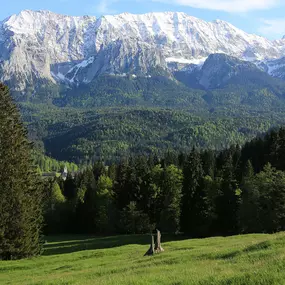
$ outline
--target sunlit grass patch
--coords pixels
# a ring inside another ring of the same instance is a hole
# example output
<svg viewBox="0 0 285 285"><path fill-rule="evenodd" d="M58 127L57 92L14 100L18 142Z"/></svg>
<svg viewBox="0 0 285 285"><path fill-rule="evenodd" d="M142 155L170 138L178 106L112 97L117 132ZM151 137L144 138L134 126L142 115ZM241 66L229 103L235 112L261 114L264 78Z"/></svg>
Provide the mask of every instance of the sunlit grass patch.
<svg viewBox="0 0 285 285"><path fill-rule="evenodd" d="M148 258L143 256L149 246L150 237L146 235L103 237L77 236L57 236L47 238L44 255L40 257L18 261L0 262L0 284L94 284L98 285L117 284L167 284L171 285L190 284L235 284L239 285L268 284L285 284L285 233L281 233L273 235L266 235L262 234L227 237L219 237L204 239L181 239L177 237L163 236L163 245L165 252Z"/></svg>

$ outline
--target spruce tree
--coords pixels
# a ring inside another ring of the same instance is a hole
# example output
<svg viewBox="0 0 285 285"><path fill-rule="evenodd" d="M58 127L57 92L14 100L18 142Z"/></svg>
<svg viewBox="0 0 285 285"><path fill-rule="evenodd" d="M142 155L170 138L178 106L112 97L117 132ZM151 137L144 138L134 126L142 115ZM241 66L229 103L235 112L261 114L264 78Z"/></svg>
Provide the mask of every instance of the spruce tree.
<svg viewBox="0 0 285 285"><path fill-rule="evenodd" d="M251 161L248 161L245 168L242 179L241 186L242 193L241 198L241 203L239 211L239 222L240 232L245 233L252 233L261 231L261 222L259 216L259 207L260 209L259 200L260 195L258 187L256 187L255 182L254 170Z"/></svg>
<svg viewBox="0 0 285 285"><path fill-rule="evenodd" d="M225 152L224 163L222 169L221 193L219 197L217 197L217 213L218 217L217 222L218 223L217 227L219 230L219 234L232 234L236 233L237 229L237 220L238 202L239 196L237 182L235 178L233 159L231 151Z"/></svg>
<svg viewBox="0 0 285 285"><path fill-rule="evenodd" d="M195 235L200 235L202 228L206 223L207 211L206 206L205 194L203 190L203 181L204 173L200 153L193 149L186 162L184 165L183 172L184 177L183 186L183 191L181 223L181 227L182 231L188 234Z"/></svg>
<svg viewBox="0 0 285 285"><path fill-rule="evenodd" d="M117 209L120 211L124 209L130 202L131 200L132 186L130 182L131 173L134 171L131 167L129 163L129 161L125 160L121 162L120 162L117 168L116 178L117 177L114 187L115 197Z"/></svg>
<svg viewBox="0 0 285 285"><path fill-rule="evenodd" d="M19 113L9 93L9 89L1 83L0 85L0 181L0 259L8 260L11 259L18 259L36 255L40 253L41 249L41 245L40 238L42 222L42 213L41 200L42 196L41 185L37 177L35 169L32 164L31 151L31 145L27 139L27 134L21 122Z"/></svg>

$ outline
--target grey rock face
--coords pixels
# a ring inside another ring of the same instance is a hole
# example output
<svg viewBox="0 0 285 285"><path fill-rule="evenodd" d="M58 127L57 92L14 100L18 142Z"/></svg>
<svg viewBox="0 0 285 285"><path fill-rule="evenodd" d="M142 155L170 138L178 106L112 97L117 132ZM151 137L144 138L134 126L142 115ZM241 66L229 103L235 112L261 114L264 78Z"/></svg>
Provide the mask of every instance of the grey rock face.
<svg viewBox="0 0 285 285"><path fill-rule="evenodd" d="M234 57L228 56L224 54L215 54L209 56L199 73L199 83L207 89L210 88L217 88L221 86L228 81L233 77L246 71L254 71L258 70L256 66L252 63L240 60Z"/></svg>

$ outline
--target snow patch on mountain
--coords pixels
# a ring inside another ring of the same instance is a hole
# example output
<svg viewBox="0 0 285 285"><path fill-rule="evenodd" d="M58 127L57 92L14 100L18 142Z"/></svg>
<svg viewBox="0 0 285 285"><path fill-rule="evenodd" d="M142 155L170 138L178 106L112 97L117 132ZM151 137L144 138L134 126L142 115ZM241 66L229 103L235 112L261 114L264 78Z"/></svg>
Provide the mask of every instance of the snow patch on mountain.
<svg viewBox="0 0 285 285"><path fill-rule="evenodd" d="M285 79L285 57L283 57L279 59L263 61L258 65L260 69L266 72L270 75L277 78L284 79Z"/></svg>
<svg viewBox="0 0 285 285"><path fill-rule="evenodd" d="M169 63L173 62L175 63L188 64L192 64L199 65L204 63L207 58L207 57L200 58L194 59L196 58L190 59L182 58L168 57L170 58L166 58L166 62Z"/></svg>

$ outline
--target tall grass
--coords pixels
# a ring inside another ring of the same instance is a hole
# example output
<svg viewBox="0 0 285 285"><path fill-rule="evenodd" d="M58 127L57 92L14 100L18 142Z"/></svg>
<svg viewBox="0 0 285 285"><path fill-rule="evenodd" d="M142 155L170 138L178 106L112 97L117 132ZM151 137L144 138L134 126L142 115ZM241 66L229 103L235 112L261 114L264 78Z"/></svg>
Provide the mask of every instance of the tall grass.
<svg viewBox="0 0 285 285"><path fill-rule="evenodd" d="M97 285L106 284L139 284L143 285L152 284L170 284L174 285L191 284L242 284L246 285L257 284L285 284L285 232L273 235L263 235L263 234L188 240L179 240L173 237L164 237L163 243L164 253L150 257L143 257L149 246L150 237L142 235L134 236L120 236L101 238L78 236L49 237L42 257L19 261L0 262L0 284L93 284Z"/></svg>

